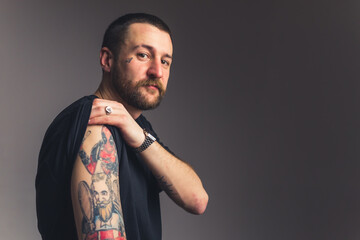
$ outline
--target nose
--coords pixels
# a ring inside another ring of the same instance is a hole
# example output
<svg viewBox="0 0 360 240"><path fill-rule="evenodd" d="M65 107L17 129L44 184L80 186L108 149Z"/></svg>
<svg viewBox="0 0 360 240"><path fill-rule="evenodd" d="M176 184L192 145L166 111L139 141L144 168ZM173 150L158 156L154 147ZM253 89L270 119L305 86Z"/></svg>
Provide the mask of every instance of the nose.
<svg viewBox="0 0 360 240"><path fill-rule="evenodd" d="M163 74L163 69L161 61L161 59L153 59L147 73L149 77L156 78L162 78Z"/></svg>

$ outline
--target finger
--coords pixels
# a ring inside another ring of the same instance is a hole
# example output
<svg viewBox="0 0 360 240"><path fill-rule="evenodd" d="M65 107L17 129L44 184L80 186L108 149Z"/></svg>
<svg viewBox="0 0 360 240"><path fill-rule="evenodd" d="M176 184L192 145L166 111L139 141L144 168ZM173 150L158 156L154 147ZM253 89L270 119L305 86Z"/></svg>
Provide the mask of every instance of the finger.
<svg viewBox="0 0 360 240"><path fill-rule="evenodd" d="M90 117L90 118L97 117L102 115L106 115L105 107L93 106L91 110Z"/></svg>
<svg viewBox="0 0 360 240"><path fill-rule="evenodd" d="M93 117L101 116L104 115L108 115L106 111L106 107L108 106L100 106L94 105L96 106L93 106L91 111L90 118ZM113 111L109 114L113 115L117 112L121 112L121 110L117 107L116 106L112 107L110 106L112 110Z"/></svg>
<svg viewBox="0 0 360 240"><path fill-rule="evenodd" d="M124 115L103 115L101 116L100 116L89 118L89 120L88 124L91 125L102 125L106 124L115 126L120 128L124 125L123 124L129 123Z"/></svg>
<svg viewBox="0 0 360 240"><path fill-rule="evenodd" d="M96 98L98 99L94 99L93 104L93 106L117 106L122 105L122 104L116 101L108 100L104 99L100 99Z"/></svg>
<svg viewBox="0 0 360 240"><path fill-rule="evenodd" d="M130 117L128 113L125 111L117 109L112 109L112 113L110 114L106 114L105 110L101 108L96 108L98 109L93 109L95 110L91 112L89 119L91 119L99 117L107 117L112 119L115 121L121 121L125 120Z"/></svg>
<svg viewBox="0 0 360 240"><path fill-rule="evenodd" d="M112 102L112 105L106 104L108 105L105 105L101 103L96 103L96 104L92 106L91 115L90 113L90 118L95 117L101 116L103 115L107 115L106 108L107 106L111 107L112 111L109 115L121 115L123 114L128 115L128 113L125 107L120 103L116 102Z"/></svg>
<svg viewBox="0 0 360 240"><path fill-rule="evenodd" d="M110 101L101 99L94 99L92 106L94 108L99 107L103 107L112 105L114 104Z"/></svg>
<svg viewBox="0 0 360 240"><path fill-rule="evenodd" d="M105 103L114 102L111 100L103 99L99 98L95 98L93 101L93 104L101 104Z"/></svg>
<svg viewBox="0 0 360 240"><path fill-rule="evenodd" d="M109 125L113 125L114 124L111 124L115 122L115 120L108 116L100 116L96 117L90 118L88 124L91 125L105 125L105 124Z"/></svg>

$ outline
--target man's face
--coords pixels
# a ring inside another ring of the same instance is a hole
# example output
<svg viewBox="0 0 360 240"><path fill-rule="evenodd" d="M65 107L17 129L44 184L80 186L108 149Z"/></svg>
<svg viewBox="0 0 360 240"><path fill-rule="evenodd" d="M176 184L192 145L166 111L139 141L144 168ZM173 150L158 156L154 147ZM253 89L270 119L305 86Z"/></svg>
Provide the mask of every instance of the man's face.
<svg viewBox="0 0 360 240"><path fill-rule="evenodd" d="M169 77L173 51L172 42L169 34L152 25L145 23L134 23L129 26L124 42L120 48L120 52L117 59L112 66L112 82L119 97L128 104L140 110L146 110L156 108L160 103L165 93Z"/></svg>
<svg viewBox="0 0 360 240"><path fill-rule="evenodd" d="M112 209L113 205L112 204L111 193L109 190L109 188L106 183L106 180L100 180L102 181L93 182L93 191L94 193L95 201L98 211L99 216L101 221L106 222L111 218L112 214Z"/></svg>
<svg viewBox="0 0 360 240"><path fill-rule="evenodd" d="M93 185L94 191L95 203L100 206L105 205L110 201L110 192L108 187L106 184L105 180L101 180L101 181L94 182Z"/></svg>

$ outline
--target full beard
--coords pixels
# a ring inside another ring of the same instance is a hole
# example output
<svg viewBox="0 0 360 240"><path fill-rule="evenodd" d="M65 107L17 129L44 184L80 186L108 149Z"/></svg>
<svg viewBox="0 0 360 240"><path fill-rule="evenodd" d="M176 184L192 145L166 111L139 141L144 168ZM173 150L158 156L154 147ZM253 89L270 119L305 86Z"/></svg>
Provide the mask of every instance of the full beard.
<svg viewBox="0 0 360 240"><path fill-rule="evenodd" d="M125 81L121 79L125 79L120 76L117 70L115 70L112 81L118 94L127 104L140 110L149 110L154 109L159 106L166 92L162 84L158 79L154 78L150 78L139 82L134 86L131 81ZM152 85L156 85L158 92L158 97L153 101L149 102L141 91L141 87L151 86Z"/></svg>
<svg viewBox="0 0 360 240"><path fill-rule="evenodd" d="M98 205L98 207L99 217L101 221L106 222L111 218L112 214L113 206L112 201L107 202L109 203L103 203Z"/></svg>

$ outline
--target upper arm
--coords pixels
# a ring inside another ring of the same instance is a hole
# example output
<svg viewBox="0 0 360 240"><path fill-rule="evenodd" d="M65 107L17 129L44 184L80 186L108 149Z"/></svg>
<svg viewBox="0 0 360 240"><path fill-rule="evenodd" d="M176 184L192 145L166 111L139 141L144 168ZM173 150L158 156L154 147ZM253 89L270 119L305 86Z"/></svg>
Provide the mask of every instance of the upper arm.
<svg viewBox="0 0 360 240"><path fill-rule="evenodd" d="M119 176L118 178L119 167L118 156L115 143L110 131L104 126L98 124L93 126L88 126L73 168L71 183L71 193L76 225L79 239L105 239L109 238L118 239L126 239L123 217L121 206L120 195Z"/></svg>

